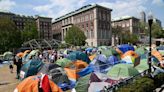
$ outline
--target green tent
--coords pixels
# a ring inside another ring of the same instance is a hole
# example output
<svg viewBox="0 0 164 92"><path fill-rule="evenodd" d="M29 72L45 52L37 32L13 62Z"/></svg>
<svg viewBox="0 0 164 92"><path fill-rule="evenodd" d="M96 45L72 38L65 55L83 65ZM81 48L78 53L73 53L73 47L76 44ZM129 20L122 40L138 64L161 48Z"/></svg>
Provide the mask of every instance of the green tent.
<svg viewBox="0 0 164 92"><path fill-rule="evenodd" d="M120 55L116 52L116 50L112 48L104 50L100 50L102 53L103 54L107 57L108 57L114 54L116 55Z"/></svg>
<svg viewBox="0 0 164 92"><path fill-rule="evenodd" d="M6 60L11 60L13 57L13 53L8 51L9 52L5 52L3 55L3 59Z"/></svg>
<svg viewBox="0 0 164 92"><path fill-rule="evenodd" d="M122 78L124 78L122 79L126 78L137 75L138 74L139 74L138 70L134 68L132 64L118 64L114 66L108 71L107 75L112 79L114 79L118 80Z"/></svg>
<svg viewBox="0 0 164 92"><path fill-rule="evenodd" d="M141 60L139 65L135 67L139 72L142 72L148 69L149 68L147 63L147 59L143 59Z"/></svg>
<svg viewBox="0 0 164 92"><path fill-rule="evenodd" d="M145 54L146 50L144 47L140 47L135 50L135 51L138 55L142 56L141 55Z"/></svg>
<svg viewBox="0 0 164 92"><path fill-rule="evenodd" d="M77 92L87 92L88 91L89 81L91 74L89 74L85 76L80 78L79 79L75 87L76 91Z"/></svg>
<svg viewBox="0 0 164 92"><path fill-rule="evenodd" d="M29 54L29 56L35 56L41 51L37 50L32 50Z"/></svg>
<svg viewBox="0 0 164 92"><path fill-rule="evenodd" d="M58 59L55 63L60 66L64 68L65 66L72 62L72 61L66 58L62 58L64 59Z"/></svg>

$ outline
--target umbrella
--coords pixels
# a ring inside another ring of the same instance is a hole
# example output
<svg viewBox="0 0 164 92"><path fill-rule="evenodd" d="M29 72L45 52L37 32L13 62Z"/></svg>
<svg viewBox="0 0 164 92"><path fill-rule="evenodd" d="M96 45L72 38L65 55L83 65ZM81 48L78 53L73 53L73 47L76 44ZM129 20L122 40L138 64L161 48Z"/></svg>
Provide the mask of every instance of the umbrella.
<svg viewBox="0 0 164 92"><path fill-rule="evenodd" d="M58 59L56 62L56 64L64 68L66 66L70 63L72 62L72 61L66 58L62 58L64 59Z"/></svg>
<svg viewBox="0 0 164 92"><path fill-rule="evenodd" d="M112 79L119 79L124 78L122 79L134 76L138 74L139 74L138 70L134 68L133 68L131 64L118 64L114 66L108 71L107 75Z"/></svg>
<svg viewBox="0 0 164 92"><path fill-rule="evenodd" d="M6 60L12 59L13 55L13 53L11 52L5 52L3 55L3 59Z"/></svg>
<svg viewBox="0 0 164 92"><path fill-rule="evenodd" d="M143 59L141 60L139 65L135 67L140 73L148 69L149 68L147 63L147 59Z"/></svg>

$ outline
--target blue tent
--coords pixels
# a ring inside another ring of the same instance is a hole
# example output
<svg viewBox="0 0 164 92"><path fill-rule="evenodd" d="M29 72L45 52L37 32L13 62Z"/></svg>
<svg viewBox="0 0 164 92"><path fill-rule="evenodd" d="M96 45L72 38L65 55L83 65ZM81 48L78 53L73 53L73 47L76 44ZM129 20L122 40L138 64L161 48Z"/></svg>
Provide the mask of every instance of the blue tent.
<svg viewBox="0 0 164 92"><path fill-rule="evenodd" d="M86 75L89 74L94 71L94 65L90 65L88 66L79 72L77 74L81 77Z"/></svg>
<svg viewBox="0 0 164 92"><path fill-rule="evenodd" d="M134 47L128 44L124 44L117 47L124 53L130 50L134 51L135 50Z"/></svg>
<svg viewBox="0 0 164 92"><path fill-rule="evenodd" d="M36 75L43 65L44 65L43 62L42 62L38 60L30 60L30 61L24 64L21 69L20 76L23 76L23 77L20 78L23 79L29 76ZM23 74L24 75L22 75L22 74Z"/></svg>
<svg viewBox="0 0 164 92"><path fill-rule="evenodd" d="M72 52L66 57L72 61L81 60L82 60L87 63L89 64L90 63L90 59L89 58L85 53L79 51L76 51Z"/></svg>
<svg viewBox="0 0 164 92"><path fill-rule="evenodd" d="M108 57L107 60L108 64L113 65L120 63L119 62L118 58L117 57L112 55L113 56Z"/></svg>

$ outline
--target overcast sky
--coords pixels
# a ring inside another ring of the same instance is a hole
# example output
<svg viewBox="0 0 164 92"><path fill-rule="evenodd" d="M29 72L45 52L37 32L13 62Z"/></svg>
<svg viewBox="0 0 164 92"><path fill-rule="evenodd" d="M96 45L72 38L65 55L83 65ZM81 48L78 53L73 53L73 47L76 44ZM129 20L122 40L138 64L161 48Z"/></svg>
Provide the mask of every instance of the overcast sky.
<svg viewBox="0 0 164 92"><path fill-rule="evenodd" d="M150 12L152 12L154 16L162 21L163 22L162 24L164 28L164 0L0 0L0 11L4 11L11 12L18 14L30 15L39 15L44 16L51 17L54 19L81 7L82 6L89 4L99 4L101 5L112 9L112 18L114 18L124 16L134 16L139 18L139 12L144 11L145 11L148 16L149 11Z"/></svg>

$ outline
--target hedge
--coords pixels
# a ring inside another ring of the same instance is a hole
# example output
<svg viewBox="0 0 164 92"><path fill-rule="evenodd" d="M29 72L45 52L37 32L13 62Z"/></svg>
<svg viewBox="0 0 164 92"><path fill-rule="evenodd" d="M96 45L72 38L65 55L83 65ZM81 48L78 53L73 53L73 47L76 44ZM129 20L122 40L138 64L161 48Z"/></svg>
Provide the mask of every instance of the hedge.
<svg viewBox="0 0 164 92"><path fill-rule="evenodd" d="M164 82L164 73L160 73L162 74L159 74L153 78L146 77L148 76L142 77L137 79L133 82L118 89L117 92L154 92L152 91L156 89L154 88L160 87Z"/></svg>

